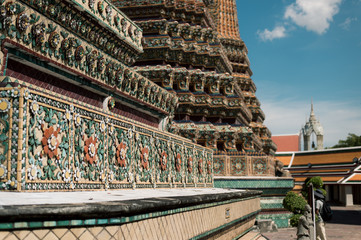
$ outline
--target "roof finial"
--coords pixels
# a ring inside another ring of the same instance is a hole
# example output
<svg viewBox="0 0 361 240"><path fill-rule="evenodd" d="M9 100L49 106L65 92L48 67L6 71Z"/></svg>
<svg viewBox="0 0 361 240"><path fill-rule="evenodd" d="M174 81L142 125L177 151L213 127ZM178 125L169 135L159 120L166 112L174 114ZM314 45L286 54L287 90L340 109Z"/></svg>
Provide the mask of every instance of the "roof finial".
<svg viewBox="0 0 361 240"><path fill-rule="evenodd" d="M311 98L311 107L310 120L316 120L314 112L313 103L313 98Z"/></svg>

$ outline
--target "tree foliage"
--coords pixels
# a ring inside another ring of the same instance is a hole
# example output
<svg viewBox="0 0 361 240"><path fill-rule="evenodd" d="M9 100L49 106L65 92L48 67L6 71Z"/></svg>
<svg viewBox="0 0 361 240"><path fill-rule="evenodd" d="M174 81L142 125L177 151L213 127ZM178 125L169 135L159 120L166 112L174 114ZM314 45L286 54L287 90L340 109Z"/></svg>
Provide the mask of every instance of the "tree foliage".
<svg viewBox="0 0 361 240"><path fill-rule="evenodd" d="M357 135L353 133L349 133L346 139L347 140L340 140L339 139L338 144L334 145L332 148L352 147L355 146L361 146L361 136Z"/></svg>
<svg viewBox="0 0 361 240"><path fill-rule="evenodd" d="M309 186L311 182L315 190L317 189L321 189L324 193L325 196L326 194L326 192L323 188L322 190L323 185L323 181L321 177L320 176L316 176L314 177L310 177L306 178L302 187L301 193L305 199L308 199L308 186Z"/></svg>

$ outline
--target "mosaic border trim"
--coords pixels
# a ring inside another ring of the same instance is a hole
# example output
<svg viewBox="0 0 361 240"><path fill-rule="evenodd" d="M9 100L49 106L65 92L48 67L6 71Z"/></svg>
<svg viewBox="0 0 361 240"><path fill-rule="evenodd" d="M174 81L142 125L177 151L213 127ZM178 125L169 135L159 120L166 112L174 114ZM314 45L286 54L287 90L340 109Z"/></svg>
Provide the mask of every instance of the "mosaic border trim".
<svg viewBox="0 0 361 240"><path fill-rule="evenodd" d="M242 178L229 178L215 177L214 180L214 186L220 188L239 188L256 189L273 188L277 189L284 188L288 188L292 189L294 186L294 180L293 178L281 179L283 178L275 179L271 179L263 178L265 179L257 178L250 179Z"/></svg>
<svg viewBox="0 0 361 240"><path fill-rule="evenodd" d="M253 230L253 227L252 227L248 229L239 235L232 239L233 240L237 240L249 233L249 232ZM258 239L260 237L261 233L259 233L251 239L248 240L251 240Z"/></svg>
<svg viewBox="0 0 361 240"><path fill-rule="evenodd" d="M210 235L214 234L219 231L221 232L223 229L223 231L228 228L232 227L232 226L246 221L252 219L252 218L257 216L260 211L261 210L258 210L241 217L230 222L220 226L216 228L201 234L192 238L190 238L190 240L194 240L203 239ZM251 228L241 234L241 236L249 232Z"/></svg>

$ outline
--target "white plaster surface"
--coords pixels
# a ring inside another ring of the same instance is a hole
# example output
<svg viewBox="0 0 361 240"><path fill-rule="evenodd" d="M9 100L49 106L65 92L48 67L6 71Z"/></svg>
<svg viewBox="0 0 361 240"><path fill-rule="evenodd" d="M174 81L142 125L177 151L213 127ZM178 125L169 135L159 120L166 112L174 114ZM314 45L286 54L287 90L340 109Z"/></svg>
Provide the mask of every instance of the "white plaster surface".
<svg viewBox="0 0 361 240"><path fill-rule="evenodd" d="M208 194L234 193L239 192L244 192L245 190L226 189L216 188L190 188L186 189L146 189L124 190L94 191L63 192L0 192L0 209L4 206L17 205L62 204L92 203L99 202L132 200L150 198L161 198L183 196L190 196Z"/></svg>
<svg viewBox="0 0 361 240"><path fill-rule="evenodd" d="M345 188L345 205L348 206L352 206L353 204L353 197L352 186L350 185L346 185Z"/></svg>

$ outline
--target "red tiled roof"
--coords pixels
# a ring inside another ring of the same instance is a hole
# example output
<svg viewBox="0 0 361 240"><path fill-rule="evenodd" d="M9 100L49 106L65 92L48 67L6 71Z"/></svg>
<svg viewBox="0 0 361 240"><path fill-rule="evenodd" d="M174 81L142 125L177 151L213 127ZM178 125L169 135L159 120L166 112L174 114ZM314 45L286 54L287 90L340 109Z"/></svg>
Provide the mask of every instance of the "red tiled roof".
<svg viewBox="0 0 361 240"><path fill-rule="evenodd" d="M293 135L288 135L272 136L273 143L274 142L277 146L277 152L285 152L296 151L300 151L299 146L300 144L299 135L297 134Z"/></svg>

